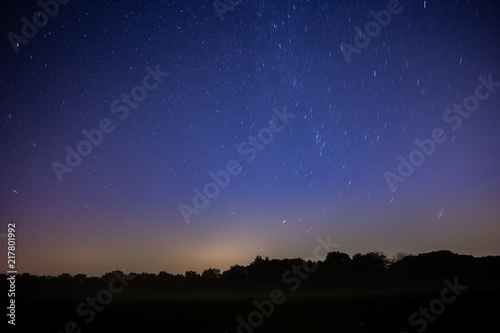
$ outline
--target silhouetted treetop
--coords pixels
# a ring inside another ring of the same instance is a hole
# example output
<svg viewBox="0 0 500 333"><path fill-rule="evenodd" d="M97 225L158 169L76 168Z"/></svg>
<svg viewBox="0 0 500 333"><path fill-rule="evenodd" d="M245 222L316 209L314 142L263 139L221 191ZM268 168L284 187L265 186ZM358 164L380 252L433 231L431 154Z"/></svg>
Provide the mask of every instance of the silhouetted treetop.
<svg viewBox="0 0 500 333"><path fill-rule="evenodd" d="M207 268L200 274L191 270L186 271L184 275L161 271L157 274L143 272L126 274L121 271L114 271L104 274L100 277L88 277L85 273L72 276L66 272L55 277L49 276L37 276L26 273L18 275L17 280L21 286L19 292L21 297L25 295L45 297L67 297L87 294L108 286L110 281L120 276L130 275L134 277L127 288L129 294L141 295L150 293L154 295L177 295L230 292L238 292L244 290L260 290L267 291L281 286L288 281L293 281L291 272L297 276L308 276L300 290L307 291L345 290L345 288L394 288L399 287L410 288L425 287L440 288L444 278L450 279L459 276L460 280L477 288L500 288L497 281L500 274L500 256L493 256L478 258L468 255L460 255L447 251L438 251L415 256L403 254L396 255L393 260L387 259L386 255L380 252L358 253L351 257L345 253L336 251L328 253L324 261L305 263L303 259L271 259L258 256L247 266L234 265L224 272L217 268ZM306 267L316 267L313 272L306 272Z"/></svg>

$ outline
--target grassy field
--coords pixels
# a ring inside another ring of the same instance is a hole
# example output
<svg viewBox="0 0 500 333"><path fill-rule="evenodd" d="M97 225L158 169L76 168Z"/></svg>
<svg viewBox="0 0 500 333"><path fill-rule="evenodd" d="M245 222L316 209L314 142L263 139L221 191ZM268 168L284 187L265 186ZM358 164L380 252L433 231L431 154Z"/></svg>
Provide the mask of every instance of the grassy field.
<svg viewBox="0 0 500 333"><path fill-rule="evenodd" d="M79 325L69 332L111 332L237 332L238 323L236 319L239 315L246 320L251 312L256 311L252 298L200 298L178 299L132 299L124 297L115 299L100 312L96 312L95 318L88 324L83 321L89 317L78 316L75 310L82 299L64 299L54 300L42 299L18 300L17 329L24 327L46 332L65 332L65 326L68 321L75 321ZM303 296L286 295L287 299L283 304L275 305L273 314L268 317L263 317L263 322L254 332L392 332L398 333L402 331L415 332L422 326L411 327L407 318L421 307L428 307L430 302L440 295L438 291L434 293L410 294ZM495 318L500 308L498 304L500 293L473 292L465 292L452 303L447 305L443 312L435 318L433 322L429 322L425 332L464 332L497 331L498 325ZM241 329L246 333L252 331Z"/></svg>

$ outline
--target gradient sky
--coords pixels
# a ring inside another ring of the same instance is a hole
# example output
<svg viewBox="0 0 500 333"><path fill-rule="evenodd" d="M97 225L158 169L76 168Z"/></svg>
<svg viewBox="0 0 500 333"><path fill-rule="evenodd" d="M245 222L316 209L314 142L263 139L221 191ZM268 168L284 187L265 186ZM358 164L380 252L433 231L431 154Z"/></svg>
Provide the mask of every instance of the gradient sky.
<svg viewBox="0 0 500 333"><path fill-rule="evenodd" d="M40 9L35 2L6 1L2 6L0 81L1 118L0 233L5 236L8 221L17 222L17 270L37 274L84 273L97 276L112 270L181 273L213 267L226 269L235 264L248 264L258 255L280 258L311 257L317 238L331 235L341 251L351 254L380 250L390 256L398 252L419 253L443 249L476 256L500 255L500 86L456 129L442 119L445 111L474 93L480 75L500 82L500 5L492 1L400 1L401 10L348 64L340 48L342 42L354 44L355 27L374 20L368 12L387 8L387 1L244 1L220 19L211 1L135 1L131 4L90 0L68 2L16 54L7 36L11 32L21 35L22 16L30 17ZM429 139L434 128L442 128L447 138L393 193L384 176L386 171L397 173L399 154L406 159L416 147L414 140ZM179 204L192 205L194 187L201 190L231 159L237 161L242 169L188 225L180 213ZM66 145L76 149L77 144L106 117L115 128L75 168L58 179L51 164L55 161L66 164ZM141 85L148 67L170 73L123 119L111 110L112 102ZM284 128L249 163L238 151L238 145L273 125ZM286 125L275 119L273 111L285 108L296 117ZM4 237L0 251L6 254Z"/></svg>

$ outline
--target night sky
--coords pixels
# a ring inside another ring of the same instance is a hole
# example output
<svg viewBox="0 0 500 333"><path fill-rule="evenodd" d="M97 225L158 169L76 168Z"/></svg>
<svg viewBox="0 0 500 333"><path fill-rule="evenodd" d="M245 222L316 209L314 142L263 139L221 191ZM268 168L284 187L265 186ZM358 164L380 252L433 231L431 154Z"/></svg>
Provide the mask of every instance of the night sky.
<svg viewBox="0 0 500 333"><path fill-rule="evenodd" d="M75 1L59 4L57 16L37 15L38 32L25 28L31 38L24 38L22 28L42 8L34 2L7 1L2 4L0 76L0 134L1 150L0 197L1 237L5 237L9 220L17 223L17 271L37 274L84 273L97 276L112 270L181 273L213 267L225 270L234 264L248 264L258 255L274 258L311 257L318 237L332 236L340 251L350 254L381 251L390 257L399 251L415 254L444 249L477 256L500 255L500 36L500 4L493 1L309 1L243 1L215 8L211 1ZM5 241L0 252L6 254Z"/></svg>

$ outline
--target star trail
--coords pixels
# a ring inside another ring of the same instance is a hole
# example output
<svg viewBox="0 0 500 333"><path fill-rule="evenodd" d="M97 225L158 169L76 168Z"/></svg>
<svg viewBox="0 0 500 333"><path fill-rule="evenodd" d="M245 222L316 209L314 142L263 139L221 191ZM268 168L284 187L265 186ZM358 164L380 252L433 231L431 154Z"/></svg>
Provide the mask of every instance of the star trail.
<svg viewBox="0 0 500 333"><path fill-rule="evenodd" d="M414 254L444 249L478 256L499 254L500 140L499 5L491 1L149 1L62 1L12 2L3 5L0 74L2 163L0 200L4 234L10 221L17 223L18 271L36 274L83 273L96 276L115 269L156 273L163 270L173 273L250 263L258 255L279 258L308 257L318 237L333 234L340 251L351 254L380 250L390 257L400 251Z"/></svg>

